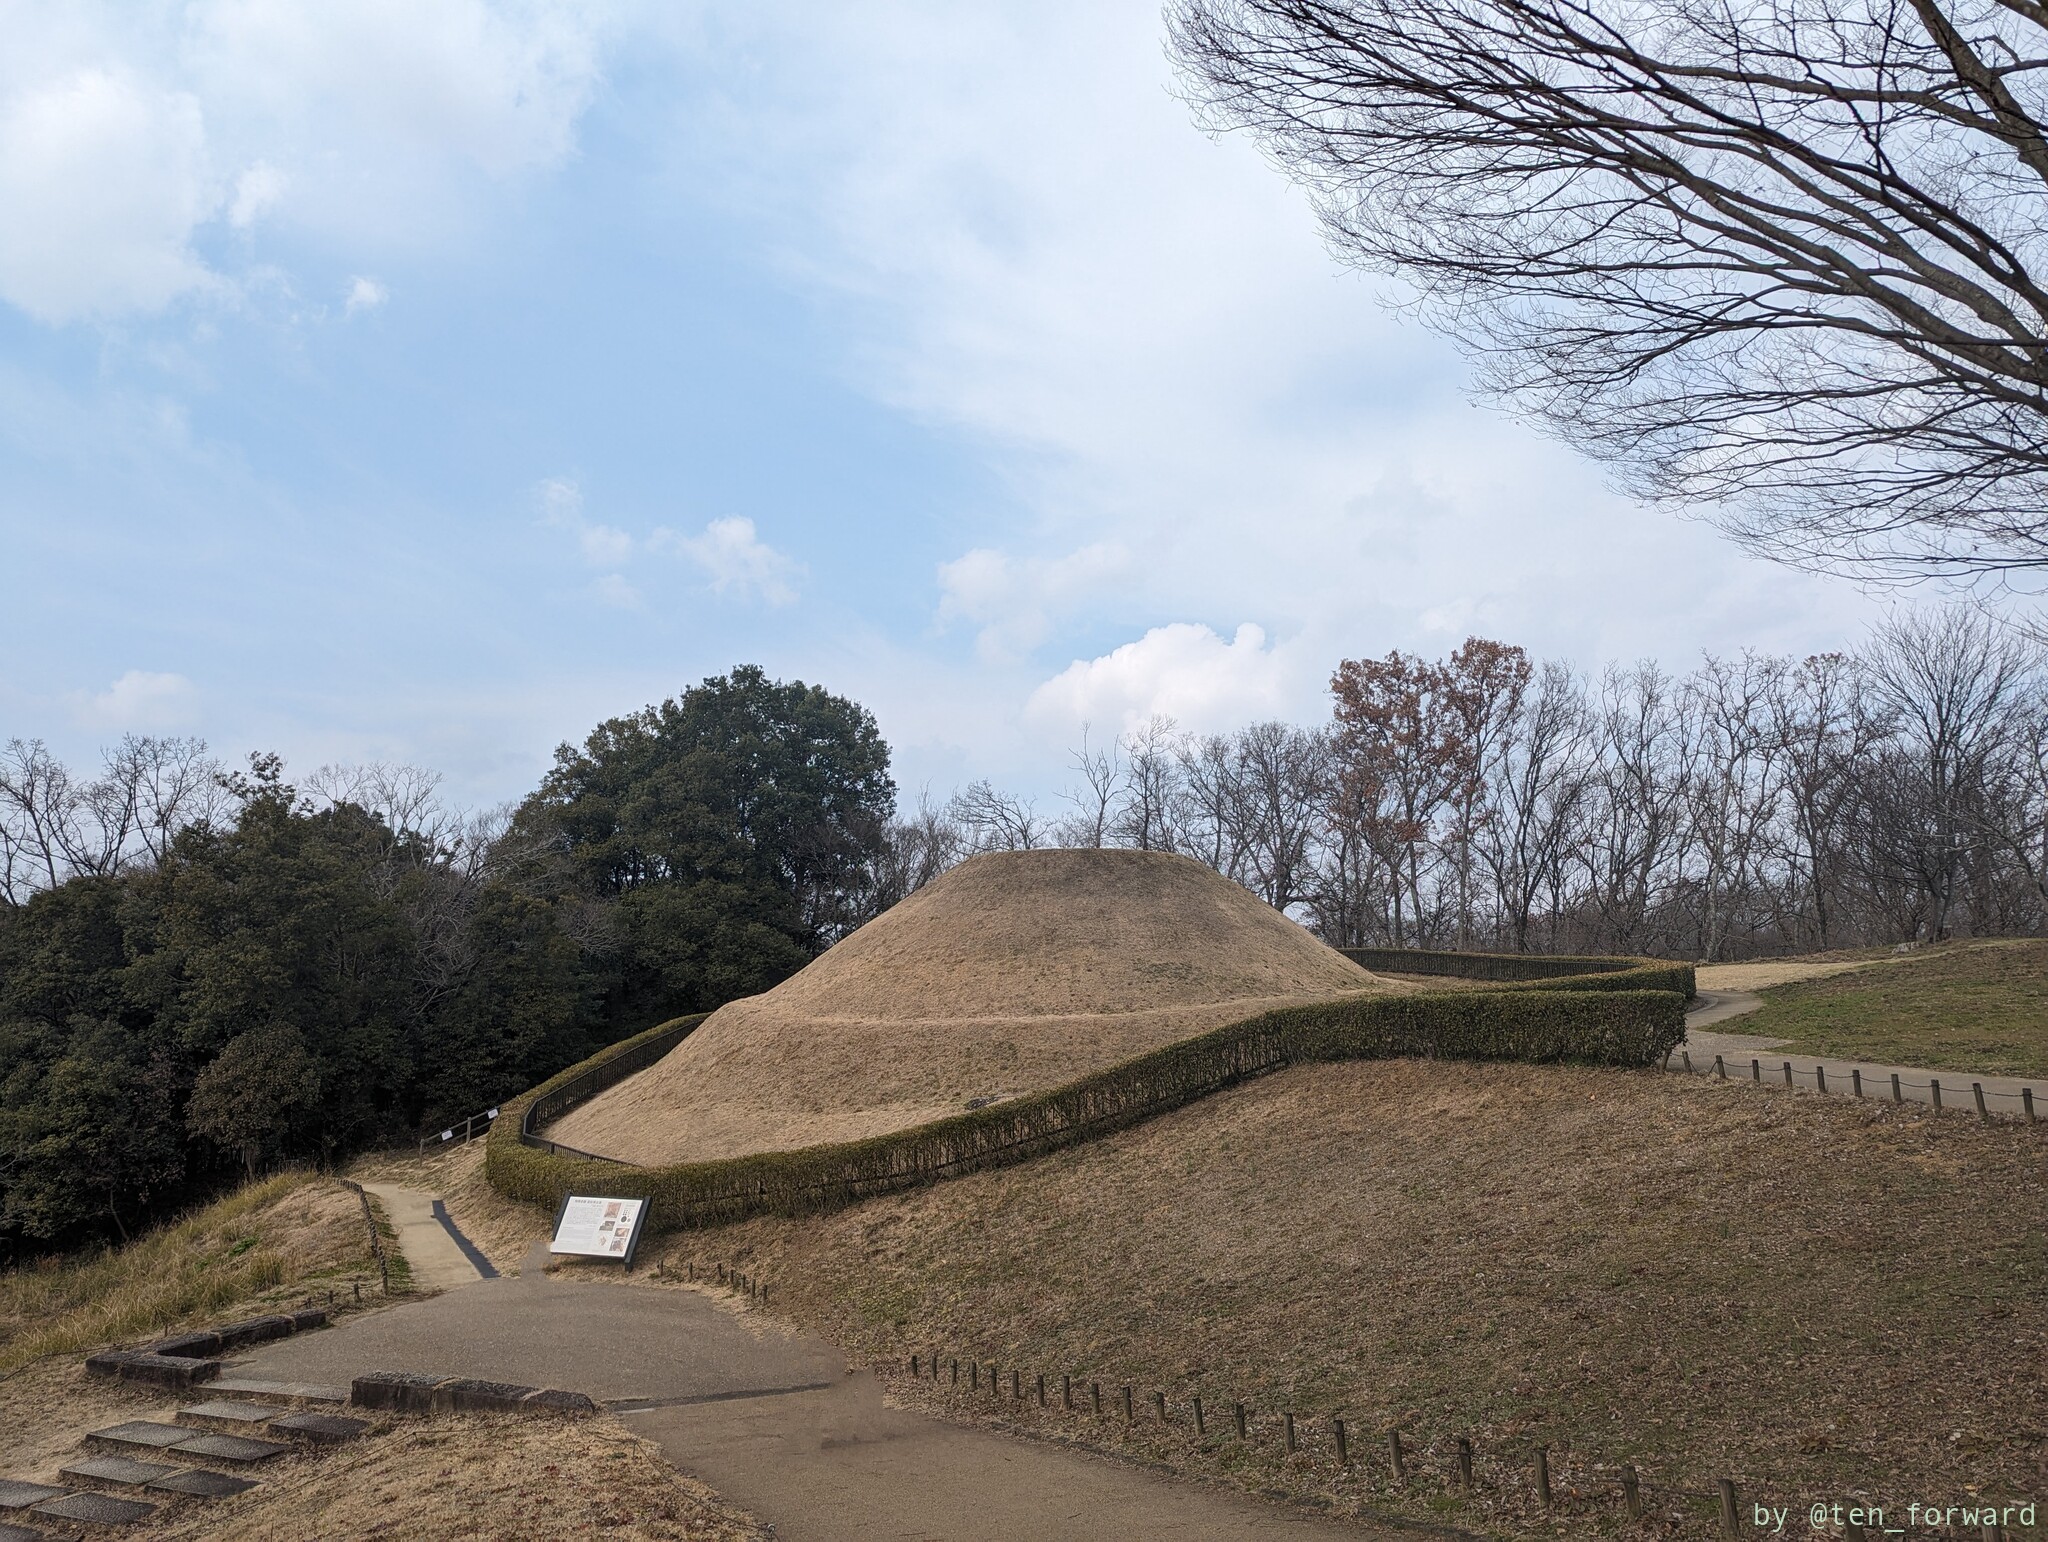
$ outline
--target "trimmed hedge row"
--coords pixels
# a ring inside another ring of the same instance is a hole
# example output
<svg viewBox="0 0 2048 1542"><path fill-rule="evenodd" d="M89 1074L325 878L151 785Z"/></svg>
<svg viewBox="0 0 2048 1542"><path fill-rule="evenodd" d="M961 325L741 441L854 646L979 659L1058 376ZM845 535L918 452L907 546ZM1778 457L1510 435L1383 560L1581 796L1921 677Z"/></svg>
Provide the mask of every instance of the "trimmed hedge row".
<svg viewBox="0 0 2048 1542"><path fill-rule="evenodd" d="M1572 990L1637 989L1679 990L1689 998L1694 994L1694 970L1691 964L1634 957L1598 956L1554 956L1390 948L1347 947L1336 950L1366 969L1379 972L1454 977Z"/></svg>
<svg viewBox="0 0 2048 1542"><path fill-rule="evenodd" d="M1536 990L1526 988L1341 999L1278 1009L1154 1051L1063 1086L867 1140L656 1168L639 1167L522 1138L529 1109L575 1085L588 1087L664 1034L679 1042L695 1021L664 1024L619 1045L505 1106L486 1141L486 1170L495 1187L510 1196L554 1207L569 1192L646 1198L656 1230L722 1224L765 1213L790 1215L825 1210L961 1173L1023 1161L1170 1111L1241 1081L1296 1063L1406 1057L1640 1066L1659 1062L1683 1038L1685 995L1672 989Z"/></svg>

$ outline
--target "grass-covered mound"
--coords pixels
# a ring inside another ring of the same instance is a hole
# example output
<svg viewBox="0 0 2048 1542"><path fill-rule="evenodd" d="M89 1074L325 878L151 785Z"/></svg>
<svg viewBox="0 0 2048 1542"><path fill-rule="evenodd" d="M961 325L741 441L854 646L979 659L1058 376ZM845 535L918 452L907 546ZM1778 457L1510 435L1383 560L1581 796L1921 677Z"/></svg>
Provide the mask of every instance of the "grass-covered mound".
<svg viewBox="0 0 2048 1542"><path fill-rule="evenodd" d="M566 1145L643 1165L701 1161L863 1139L1060 1085L1207 1030L1301 1001L1412 990L1370 974L1234 883L1189 858L1118 849L988 853L965 862L879 917L770 992L723 1006L662 1061L558 1120L546 1133Z"/></svg>
<svg viewBox="0 0 2048 1542"><path fill-rule="evenodd" d="M1559 1491L1607 1495L1570 1523L1575 1534L1618 1526L1613 1465L1640 1465L1654 1511L1689 1517L1672 1535L1710 1536L1714 1478L1804 1509L1817 1496L1905 1502L2048 1487L2048 1130L1649 1073L1551 1066L1380 1061L1296 1067L1039 1161L862 1203L829 1216L754 1220L647 1251L646 1266L729 1263L771 1283L773 1310L892 1367L913 1351L961 1357L963 1392L900 1381L903 1396L935 1399L958 1417L999 1418L1252 1486L1513 1534L1540 1527L1529 1472L1535 1446L1551 1446ZM965 1393L969 1357L1049 1377L1050 1409ZM1167 1391L1176 1422L1124 1430L1114 1388ZM1445 1484L1457 1436L1475 1442L1482 1491L1468 1502ZM1061 1376L1104 1384L1110 1418L1060 1410ZM1399 1490L1384 1475L1386 1425L1405 1430L1417 1473ZM1329 1451L1328 1416L1350 1420L1355 1466L1340 1476ZM1305 1452L1286 1460L1276 1417L1301 1414ZM1228 1410L1240 1398L1254 1408L1254 1443L1236 1442ZM1199 1391L1210 1413L1207 1438L1192 1437L1187 1400Z"/></svg>

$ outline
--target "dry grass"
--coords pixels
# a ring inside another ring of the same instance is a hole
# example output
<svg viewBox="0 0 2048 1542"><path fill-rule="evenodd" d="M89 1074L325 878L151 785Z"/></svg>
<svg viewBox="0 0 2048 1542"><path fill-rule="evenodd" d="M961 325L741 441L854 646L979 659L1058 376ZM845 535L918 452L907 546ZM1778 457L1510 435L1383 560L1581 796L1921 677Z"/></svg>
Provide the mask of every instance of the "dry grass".
<svg viewBox="0 0 2048 1542"><path fill-rule="evenodd" d="M348 1175L360 1181L389 1181L441 1198L453 1223L503 1273L518 1273L534 1243L550 1240L552 1216L544 1208L508 1199L491 1186L483 1171L484 1143L479 1139L422 1157L410 1152L376 1154L361 1158L348 1169Z"/></svg>
<svg viewBox="0 0 2048 1542"><path fill-rule="evenodd" d="M1251 895L1188 858L1122 850L991 853L969 860L875 920L771 992L723 1007L663 1061L567 1115L549 1132L562 1142L644 1163L696 1160L860 1138L954 1114L973 1103L1049 1088L1153 1048L1278 1005L1353 991L1409 989L1366 972Z"/></svg>
<svg viewBox="0 0 2048 1542"><path fill-rule="evenodd" d="M374 1273L357 1199L345 1186L302 1172L290 1172L246 1187L123 1248L24 1266L0 1275L0 1374L45 1357L156 1335L167 1329L243 1306L291 1297L312 1281Z"/></svg>
<svg viewBox="0 0 2048 1542"><path fill-rule="evenodd" d="M1597 1466L1640 1464L1667 1535L1706 1535L1714 1477L1789 1504L1862 1494L1881 1502L2048 1491L2048 1139L2036 1129L1644 1073L1384 1061L1294 1069L1071 1152L803 1221L765 1220L668 1243L670 1262L734 1260L774 1286L774 1309L887 1367L930 1349L1051 1376L1051 1411L941 1389L898 1382L911 1400L1166 1462L1181 1470L1361 1508L1517 1532L1539 1521L1527 1471L1536 1443L1553 1447L1560 1491L1611 1492ZM1112 1399L1121 1383L1170 1393L1176 1425L1124 1431ZM1398 1492L1379 1469L1385 1428L1396 1424L1420 1450L1421 1475ZM1108 1420L1058 1411L1059 1376L1101 1381L1113 1403ZM1476 1441L1484 1482L1472 1501L1450 1494L1443 1479L1457 1435ZM1330 1459L1326 1418L1342 1411L1364 1458L1341 1476ZM1273 1420L1285 1408L1302 1413L1310 1450L1283 1461ZM1238 1398L1257 1410L1253 1446L1230 1439L1227 1409ZM1620 1530L1611 1497L1571 1522L1576 1530ZM1187 1430L1187 1396L1200 1391L1212 1414L1206 1441Z"/></svg>
<svg viewBox="0 0 2048 1542"><path fill-rule="evenodd" d="M355 1445L265 1469L263 1486L233 1501L183 1509L134 1534L153 1537L218 1539L222 1542L300 1542L307 1537L549 1539L586 1535L650 1542L680 1538L700 1542L766 1542L773 1533L669 1465L655 1446L608 1418L580 1420L475 1415L416 1420L378 1420L378 1430Z"/></svg>

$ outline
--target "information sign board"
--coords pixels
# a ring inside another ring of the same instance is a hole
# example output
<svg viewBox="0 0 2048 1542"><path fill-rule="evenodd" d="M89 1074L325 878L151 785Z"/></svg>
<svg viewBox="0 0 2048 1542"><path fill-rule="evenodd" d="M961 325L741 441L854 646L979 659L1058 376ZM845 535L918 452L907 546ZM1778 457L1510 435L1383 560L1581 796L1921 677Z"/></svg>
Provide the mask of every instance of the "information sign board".
<svg viewBox="0 0 2048 1542"><path fill-rule="evenodd" d="M619 1198L569 1195L565 1197L557 1213L553 1238L550 1244L551 1253L614 1259L631 1266L645 1218L647 1201L637 1198Z"/></svg>

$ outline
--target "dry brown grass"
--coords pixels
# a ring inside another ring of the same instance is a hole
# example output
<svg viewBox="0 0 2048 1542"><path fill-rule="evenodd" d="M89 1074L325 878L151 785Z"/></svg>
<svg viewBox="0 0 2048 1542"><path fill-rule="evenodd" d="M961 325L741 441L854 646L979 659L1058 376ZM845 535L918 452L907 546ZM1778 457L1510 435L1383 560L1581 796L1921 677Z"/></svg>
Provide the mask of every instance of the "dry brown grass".
<svg viewBox="0 0 2048 1542"><path fill-rule="evenodd" d="M167 1538L210 1538L225 1542L301 1542L308 1537L547 1539L594 1535L637 1542L766 1542L774 1533L670 1466L655 1446L608 1418L569 1420L515 1416L470 1415L417 1420L379 1419L376 1432L341 1450L296 1458L265 1470L262 1487L228 1502L187 1507L134 1534Z"/></svg>
<svg viewBox="0 0 2048 1542"><path fill-rule="evenodd" d="M564 1143L646 1164L696 1160L860 1138L958 1113L969 1104L1049 1088L1153 1048L1274 1006L1347 992L1408 989L1369 974L1242 889L1189 859L1127 850L990 853L962 864L875 920L775 990L721 1008L666 1059L562 1118L549 1133Z"/></svg>
<svg viewBox="0 0 2048 1542"><path fill-rule="evenodd" d="M550 1240L552 1215L542 1207L507 1199L490 1184L483 1171L484 1142L480 1139L421 1157L411 1152L374 1154L360 1159L349 1167L348 1174L359 1181L388 1181L442 1198L452 1222L503 1273L518 1273L534 1243Z"/></svg>
<svg viewBox="0 0 2048 1542"><path fill-rule="evenodd" d="M30 1265L0 1274L0 1374L41 1358L144 1337L234 1308L300 1296L312 1282L373 1274L365 1228L355 1195L339 1183L292 1171L254 1184L122 1247Z"/></svg>
<svg viewBox="0 0 2048 1542"><path fill-rule="evenodd" d="M1882 1502L2048 1491L2048 1131L1638 1072L1387 1062L1297 1068L1071 1152L803 1221L767 1219L667 1244L671 1262L734 1260L773 1285L774 1309L887 1367L932 1348L1051 1376L1052 1411L899 1382L909 1399L1166 1462L1183 1470L1365 1508L1517 1531L1537 1522L1527 1467L1538 1441L1554 1447L1560 1490L1603 1488L1596 1465L1638 1463L1676 1534L1705 1534L1705 1494L1720 1475L1786 1503L1865 1494ZM1168 1390L1178 1421L1170 1432L1058 1411L1059 1376ZM1379 1470L1385 1428L1395 1424L1420 1446L1423 1475L1398 1493ZM1472 1502L1449 1494L1442 1479L1457 1435L1475 1440L1485 1481ZM1272 1419L1285 1408L1313 1417L1308 1454L1283 1462ZM1329 1458L1326 1418L1342 1411L1365 1458L1340 1477ZM1241 1397L1257 1410L1259 1439L1248 1450L1229 1437L1228 1405ZM1200 1391L1212 1412L1207 1441L1186 1430L1187 1395ZM1604 1500L1573 1529L1616 1529L1613 1502Z"/></svg>

